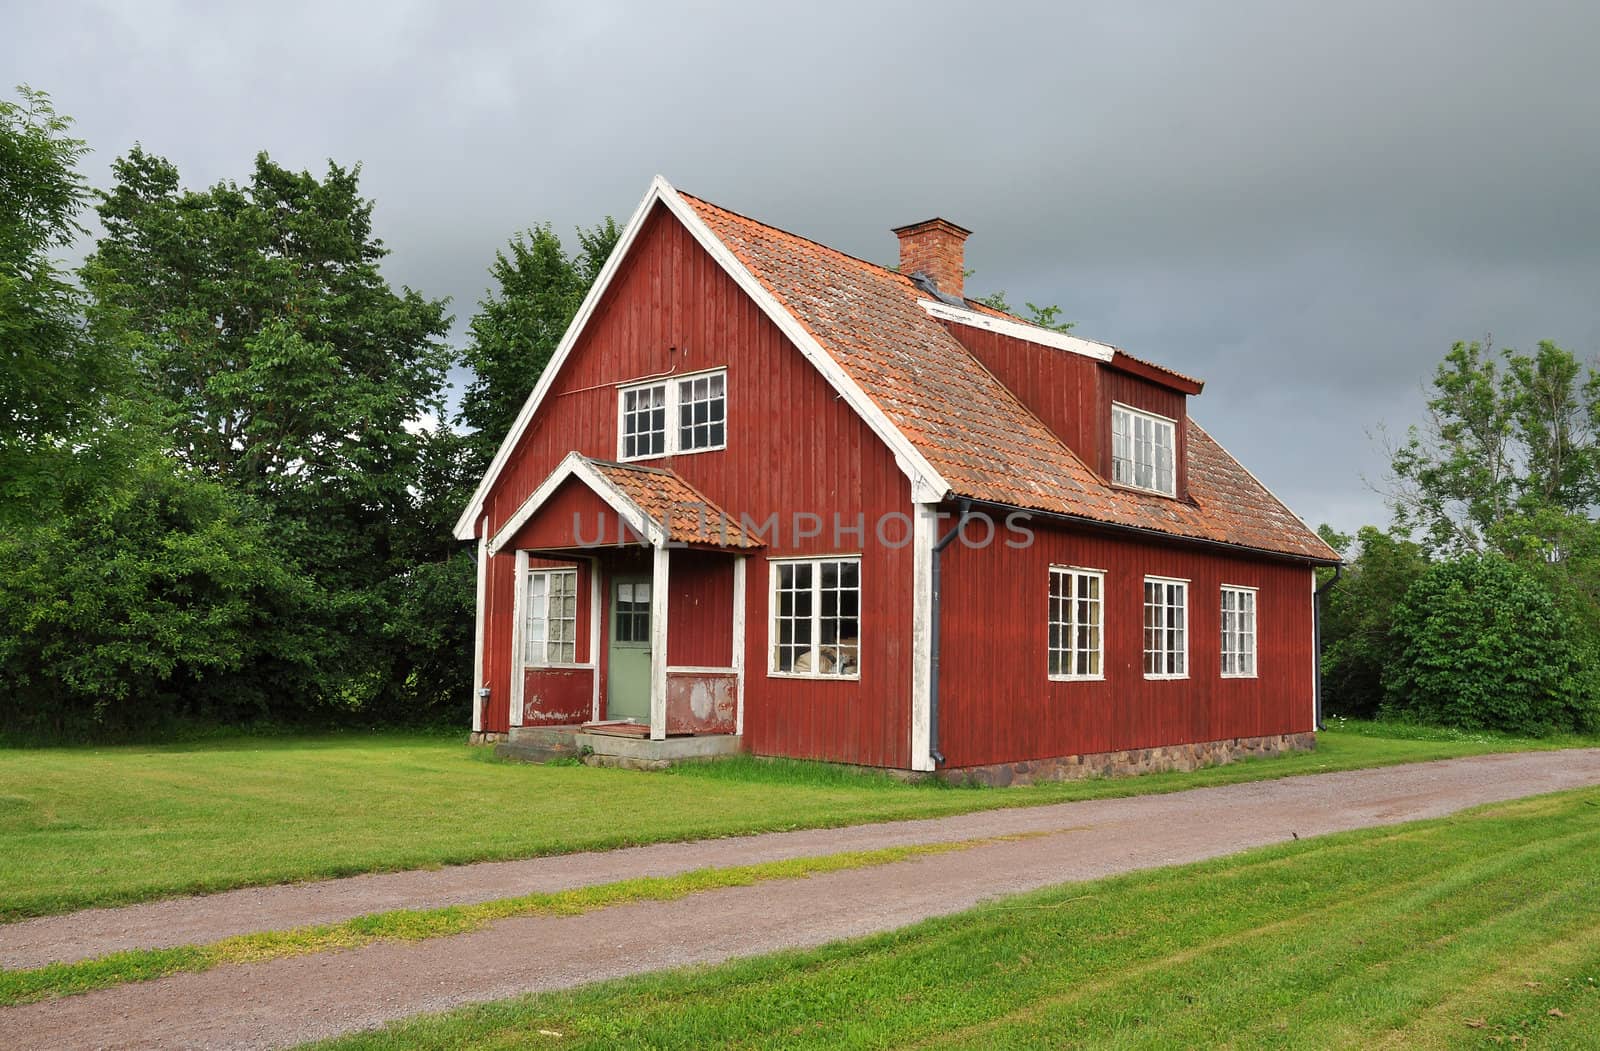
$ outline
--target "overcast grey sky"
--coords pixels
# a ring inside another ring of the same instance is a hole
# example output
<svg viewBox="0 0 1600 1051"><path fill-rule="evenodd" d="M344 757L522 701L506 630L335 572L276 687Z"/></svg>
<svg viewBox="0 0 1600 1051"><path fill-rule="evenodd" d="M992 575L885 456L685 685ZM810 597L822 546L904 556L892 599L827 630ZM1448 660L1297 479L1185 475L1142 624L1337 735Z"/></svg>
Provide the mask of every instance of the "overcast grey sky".
<svg viewBox="0 0 1600 1051"><path fill-rule="evenodd" d="M1592 55L1600 36L1600 4L1536 2L1125 4L806 4L268 3L0 3L0 73L50 92L95 149L86 172L105 186L109 163L135 141L175 161L191 186L246 176L257 149L298 168L361 161L393 279L452 301L459 320L471 315L493 253L518 229L548 219L561 231L631 211L656 171L686 190L861 256L893 262L891 227L939 214L971 228L969 289L1062 306L1080 332L1208 380L1193 415L1306 519L1347 528L1388 516L1362 476L1381 482L1385 457L1368 432L1415 419L1424 382L1452 340L1484 336L1519 348L1549 337L1592 359L1600 344L1600 88Z"/></svg>

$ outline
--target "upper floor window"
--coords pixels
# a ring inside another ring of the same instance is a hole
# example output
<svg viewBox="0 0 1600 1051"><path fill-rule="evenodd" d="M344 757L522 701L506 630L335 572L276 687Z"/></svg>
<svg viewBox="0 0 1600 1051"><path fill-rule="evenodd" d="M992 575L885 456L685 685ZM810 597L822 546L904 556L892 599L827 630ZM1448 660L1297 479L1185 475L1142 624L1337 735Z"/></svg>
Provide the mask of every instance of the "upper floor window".
<svg viewBox="0 0 1600 1051"><path fill-rule="evenodd" d="M1175 466L1175 422L1169 419L1114 403L1112 409L1113 481L1170 496L1176 495Z"/></svg>
<svg viewBox="0 0 1600 1051"><path fill-rule="evenodd" d="M1187 581L1146 576L1144 584L1144 670L1146 678L1183 678L1187 676Z"/></svg>
<svg viewBox="0 0 1600 1051"><path fill-rule="evenodd" d="M574 663L576 659L577 593L577 577L574 569L537 570L527 573L524 600L524 665L543 666Z"/></svg>
<svg viewBox="0 0 1600 1051"><path fill-rule="evenodd" d="M860 558L772 560L771 645L770 675L858 678L860 642Z"/></svg>
<svg viewBox="0 0 1600 1051"><path fill-rule="evenodd" d="M622 388L619 392L619 459L630 460L726 448L726 371L719 371Z"/></svg>
<svg viewBox="0 0 1600 1051"><path fill-rule="evenodd" d="M1224 585L1221 589L1221 674L1225 677L1256 677L1256 589Z"/></svg>
<svg viewBox="0 0 1600 1051"><path fill-rule="evenodd" d="M1049 677L1056 679L1102 679L1103 644L1102 639L1103 573L1099 571L1051 566L1050 573L1049 629Z"/></svg>

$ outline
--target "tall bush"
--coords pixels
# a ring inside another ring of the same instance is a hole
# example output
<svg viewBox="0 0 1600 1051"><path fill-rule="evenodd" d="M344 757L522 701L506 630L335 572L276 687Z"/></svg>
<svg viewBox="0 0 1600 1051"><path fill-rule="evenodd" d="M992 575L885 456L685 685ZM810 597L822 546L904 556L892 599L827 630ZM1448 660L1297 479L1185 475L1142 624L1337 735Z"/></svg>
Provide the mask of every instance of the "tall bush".
<svg viewBox="0 0 1600 1051"><path fill-rule="evenodd" d="M1593 729L1600 725L1600 708L1596 707L1594 673L1586 665L1583 638L1537 576L1497 554L1463 556L1432 565L1409 589L1396 607L1391 635L1392 655L1383 674L1386 713L1433 724L1534 735L1550 732Z"/></svg>

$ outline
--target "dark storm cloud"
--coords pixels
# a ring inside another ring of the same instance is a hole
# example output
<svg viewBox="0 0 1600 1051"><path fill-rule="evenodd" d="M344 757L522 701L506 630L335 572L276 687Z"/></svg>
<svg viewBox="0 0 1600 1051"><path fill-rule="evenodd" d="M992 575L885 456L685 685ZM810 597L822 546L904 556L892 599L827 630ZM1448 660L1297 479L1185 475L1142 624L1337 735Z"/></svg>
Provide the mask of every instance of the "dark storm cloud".
<svg viewBox="0 0 1600 1051"><path fill-rule="evenodd" d="M893 260L890 226L940 213L970 227L971 288L1062 306L1082 332L1208 379L1194 415L1306 518L1348 528L1385 515L1361 477L1382 478L1382 456L1367 434L1380 421L1402 428L1416 414L1420 387L1451 340L1488 334L1516 346L1551 337L1590 357L1600 346L1595 294L1600 273L1600 98L1589 63L1600 6L1550 3L873 5L341 5L11 5L0 60L10 79L50 90L97 150L88 170L103 185L109 161L136 140L174 160L193 185L245 174L256 149L299 167L362 160L395 277L471 312L492 254L514 230L547 218L563 231L632 209L652 173L737 209L872 259Z"/></svg>

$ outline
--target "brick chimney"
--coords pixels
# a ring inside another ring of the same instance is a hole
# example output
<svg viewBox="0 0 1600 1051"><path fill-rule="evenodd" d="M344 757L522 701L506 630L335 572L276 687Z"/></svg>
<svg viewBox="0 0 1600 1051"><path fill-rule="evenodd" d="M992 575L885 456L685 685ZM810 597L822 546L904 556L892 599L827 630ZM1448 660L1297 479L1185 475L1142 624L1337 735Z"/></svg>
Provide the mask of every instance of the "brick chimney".
<svg viewBox="0 0 1600 1051"><path fill-rule="evenodd" d="M963 297L964 267L964 242L972 232L941 218L935 218L894 229L900 244L900 272L908 277L919 271L932 278L940 292L958 298Z"/></svg>

